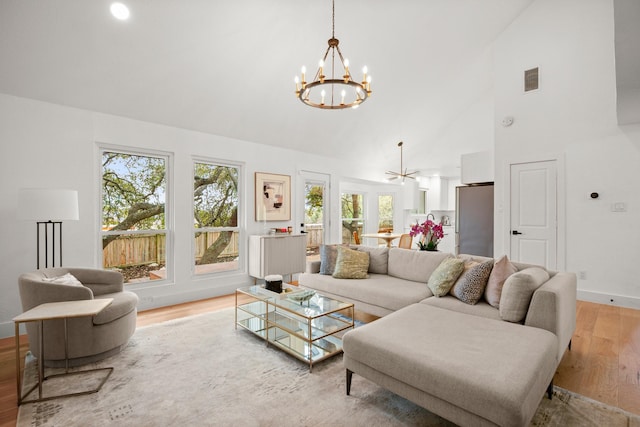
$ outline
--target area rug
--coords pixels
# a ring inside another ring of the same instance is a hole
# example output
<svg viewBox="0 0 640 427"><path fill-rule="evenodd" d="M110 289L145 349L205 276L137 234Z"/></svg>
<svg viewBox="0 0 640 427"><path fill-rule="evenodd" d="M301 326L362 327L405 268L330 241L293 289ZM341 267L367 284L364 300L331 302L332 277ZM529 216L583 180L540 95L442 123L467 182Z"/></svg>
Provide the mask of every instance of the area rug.
<svg viewBox="0 0 640 427"><path fill-rule="evenodd" d="M138 329L127 346L120 354L83 368L113 366L115 370L99 393L22 405L19 411L18 426L220 426L452 426L449 422L361 377L354 376L351 396L345 396L345 376L341 354L317 364L311 373L307 365L272 347L245 330L235 329L233 308L167 322ZM640 426L639 417L557 388L552 401L543 398L531 426ZM90 388L90 378L67 377L56 386ZM25 375L32 380L36 369L30 364Z"/></svg>

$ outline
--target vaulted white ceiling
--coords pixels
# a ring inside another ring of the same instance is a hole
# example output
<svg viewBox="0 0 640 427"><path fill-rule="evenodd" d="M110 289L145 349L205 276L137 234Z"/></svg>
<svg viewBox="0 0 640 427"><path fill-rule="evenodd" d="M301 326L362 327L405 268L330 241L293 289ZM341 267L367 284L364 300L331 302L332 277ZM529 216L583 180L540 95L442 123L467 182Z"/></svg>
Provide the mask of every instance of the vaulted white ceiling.
<svg viewBox="0 0 640 427"><path fill-rule="evenodd" d="M0 92L9 94L261 143L336 157L349 157L359 164L384 169L399 169L398 141L405 141L405 165L411 169L446 171L455 169L461 153L488 149L487 144L460 132L453 124L462 117L466 124L492 132L492 42L533 0L336 0L336 35L356 77L365 63L373 77L373 96L357 110L329 111L306 107L295 97L293 79L302 64L313 70L331 35L331 0L233 0L122 0L131 9L131 18L125 22L115 20L109 13L110 0L1 0L0 5Z"/></svg>

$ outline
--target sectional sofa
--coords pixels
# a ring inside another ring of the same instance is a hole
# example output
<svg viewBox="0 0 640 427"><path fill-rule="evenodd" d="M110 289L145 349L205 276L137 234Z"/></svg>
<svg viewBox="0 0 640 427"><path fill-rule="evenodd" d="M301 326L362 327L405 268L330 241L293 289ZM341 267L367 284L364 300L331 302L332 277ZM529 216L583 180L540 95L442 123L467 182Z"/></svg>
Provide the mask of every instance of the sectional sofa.
<svg viewBox="0 0 640 427"><path fill-rule="evenodd" d="M549 271L537 266L510 262L504 257L498 261L488 258L462 255L458 257L467 265L496 265L489 275L503 275L499 296L485 294L473 305L449 293L436 297L430 288L433 275L438 273L445 261L456 257L447 253L400 249L353 247L370 255L366 279L343 279L319 272L330 263L330 259L308 263L306 272L298 277L300 285L339 299L354 303L356 309L381 317L377 320L344 335L344 362L347 374L347 394L351 393L353 373L372 381L455 423L462 425L498 425L509 426L528 425L546 391L551 399L553 377L575 329L576 277L573 273Z"/></svg>

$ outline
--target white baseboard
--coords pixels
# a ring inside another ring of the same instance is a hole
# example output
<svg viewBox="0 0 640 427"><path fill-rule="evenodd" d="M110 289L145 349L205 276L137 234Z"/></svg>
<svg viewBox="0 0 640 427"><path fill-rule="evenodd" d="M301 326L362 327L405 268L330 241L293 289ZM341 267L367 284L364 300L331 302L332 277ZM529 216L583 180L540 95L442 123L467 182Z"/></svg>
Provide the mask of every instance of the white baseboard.
<svg viewBox="0 0 640 427"><path fill-rule="evenodd" d="M607 294L593 291L577 290L577 297L579 300L592 302L635 309L640 309L640 298L626 296Z"/></svg>
<svg viewBox="0 0 640 427"><path fill-rule="evenodd" d="M137 310L141 311L184 302L188 302L233 293L238 286L246 286L246 283L237 283L219 288L211 289L203 289L196 291L192 291L177 295L154 297L149 299L142 297ZM577 290L577 297L579 300L624 307L635 309L640 309L640 298L625 296L607 294L591 291ZM0 323L0 338L14 337L14 323L11 321ZM22 324L21 326L21 334L26 333Z"/></svg>

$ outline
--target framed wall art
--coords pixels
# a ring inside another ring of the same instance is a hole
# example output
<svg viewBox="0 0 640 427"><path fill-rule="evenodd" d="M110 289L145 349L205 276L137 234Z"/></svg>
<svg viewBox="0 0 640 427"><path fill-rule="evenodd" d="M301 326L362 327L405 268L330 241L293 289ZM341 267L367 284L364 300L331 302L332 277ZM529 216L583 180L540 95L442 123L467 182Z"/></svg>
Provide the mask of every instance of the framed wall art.
<svg viewBox="0 0 640 427"><path fill-rule="evenodd" d="M255 172L255 217L256 221L287 221L291 219L291 176L285 175Z"/></svg>

